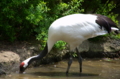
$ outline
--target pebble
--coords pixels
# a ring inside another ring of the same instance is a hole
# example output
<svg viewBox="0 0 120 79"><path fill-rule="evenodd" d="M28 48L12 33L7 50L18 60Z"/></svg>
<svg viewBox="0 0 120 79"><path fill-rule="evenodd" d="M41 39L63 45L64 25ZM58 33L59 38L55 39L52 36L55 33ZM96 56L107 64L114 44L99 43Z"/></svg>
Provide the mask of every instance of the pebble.
<svg viewBox="0 0 120 79"><path fill-rule="evenodd" d="M56 67L56 65L53 66Z"/></svg>

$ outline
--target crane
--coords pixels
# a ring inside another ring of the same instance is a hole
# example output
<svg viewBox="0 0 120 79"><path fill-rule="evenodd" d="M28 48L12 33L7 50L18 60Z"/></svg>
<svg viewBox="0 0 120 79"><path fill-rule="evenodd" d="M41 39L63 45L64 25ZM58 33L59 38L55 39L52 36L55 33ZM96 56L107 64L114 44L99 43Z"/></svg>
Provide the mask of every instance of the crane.
<svg viewBox="0 0 120 79"><path fill-rule="evenodd" d="M70 14L72 15L68 15L60 18L54 21L50 26L48 32L48 39L45 47L43 51L38 54L38 55L30 57L22 62L20 65L20 73L23 73L25 70L33 61L40 60L45 56L46 56L47 53L49 53L55 43L60 40L67 42L70 46L70 51L76 50L76 51L78 55L78 59L80 67L80 72L82 72L82 58L78 50L78 47L83 41L88 39L91 38L101 35L104 35L108 33L113 32L118 33L118 29L119 30L114 22L109 18L103 15L97 14ZM68 66L67 69L66 74L68 74L70 67L72 63L72 58L71 56L68 62Z"/></svg>

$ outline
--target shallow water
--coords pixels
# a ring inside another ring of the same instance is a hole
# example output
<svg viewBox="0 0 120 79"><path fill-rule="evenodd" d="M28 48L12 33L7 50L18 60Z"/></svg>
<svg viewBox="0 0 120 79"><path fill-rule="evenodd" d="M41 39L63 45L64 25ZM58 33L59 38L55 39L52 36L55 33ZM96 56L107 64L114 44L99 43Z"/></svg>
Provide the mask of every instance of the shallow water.
<svg viewBox="0 0 120 79"><path fill-rule="evenodd" d="M62 61L58 63L55 63L51 65L43 65L40 67L35 68L31 68L27 69L25 74L20 74L14 73L10 75L4 76L6 77L0 78L1 79L120 79L120 60L118 59L114 60L108 59L101 59L103 60L97 59L92 60L86 59L88 60L84 59L83 62L83 71L80 75L79 70L79 65L77 60L74 60L71 66L70 71L68 76L66 76L65 71L66 73L67 65L67 61Z"/></svg>

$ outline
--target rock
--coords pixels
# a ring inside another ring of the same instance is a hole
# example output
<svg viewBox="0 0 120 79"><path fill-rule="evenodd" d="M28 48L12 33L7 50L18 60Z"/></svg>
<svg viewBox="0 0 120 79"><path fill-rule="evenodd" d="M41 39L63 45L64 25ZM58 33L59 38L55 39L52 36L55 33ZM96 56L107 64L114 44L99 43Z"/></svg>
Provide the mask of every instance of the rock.
<svg viewBox="0 0 120 79"><path fill-rule="evenodd" d="M20 59L19 55L11 51L0 51L0 72L1 76L3 74L8 74L12 72L13 71L19 70L18 69L18 63L20 63Z"/></svg>
<svg viewBox="0 0 120 79"><path fill-rule="evenodd" d="M119 43L120 40L111 39L107 39L106 41L97 42L93 42L92 40L92 42L88 40L84 41L79 47L79 51L84 53L81 54L84 55L86 56L84 57L112 57L110 56L115 57L119 57L120 53L119 55L120 47L120 41Z"/></svg>
<svg viewBox="0 0 120 79"><path fill-rule="evenodd" d="M0 54L0 63L11 62L20 62L20 58L19 55L11 51L1 51Z"/></svg>

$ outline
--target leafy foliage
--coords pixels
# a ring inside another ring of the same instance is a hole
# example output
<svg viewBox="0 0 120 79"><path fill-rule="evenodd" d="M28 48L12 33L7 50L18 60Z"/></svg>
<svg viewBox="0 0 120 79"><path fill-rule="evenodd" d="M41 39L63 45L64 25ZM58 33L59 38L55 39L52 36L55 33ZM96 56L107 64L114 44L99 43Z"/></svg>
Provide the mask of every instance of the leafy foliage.
<svg viewBox="0 0 120 79"><path fill-rule="evenodd" d="M42 46L43 47L44 47L47 40L48 34L48 29L51 23L58 18L63 16L75 13L94 13L101 14L105 15L109 17L118 24L118 22L115 18L119 15L112 12L112 10L117 6L114 0L76 0L1 0L0 5L1 9L0 10L1 19L0 17L0 40L14 41L17 40L26 40L31 38L31 36L36 36L36 39L40 41ZM57 48L61 50L66 48L64 47L66 44L66 43L61 41L60 41L56 43L55 48ZM114 37L114 35L110 34L113 35L110 37ZM118 34L117 38L120 37ZM99 38L95 38L96 40ZM99 39L101 39L100 37Z"/></svg>
<svg viewBox="0 0 120 79"><path fill-rule="evenodd" d="M34 30L37 26L37 23L41 21L40 20L44 19L42 14L43 14L48 10L46 6L46 3L43 1L38 0L34 1L28 0L2 0L0 4L1 9L0 10L0 15L2 15L0 19L0 39L5 40L13 41L16 40L25 40L29 38L30 36L34 34Z"/></svg>

